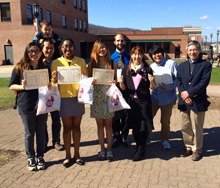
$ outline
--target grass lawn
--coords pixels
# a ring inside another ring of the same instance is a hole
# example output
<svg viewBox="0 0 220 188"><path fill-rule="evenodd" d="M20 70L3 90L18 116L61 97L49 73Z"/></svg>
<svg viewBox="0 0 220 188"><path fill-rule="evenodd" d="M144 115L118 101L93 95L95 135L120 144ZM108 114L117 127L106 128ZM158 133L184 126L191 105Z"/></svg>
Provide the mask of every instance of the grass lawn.
<svg viewBox="0 0 220 188"><path fill-rule="evenodd" d="M211 78L210 83L215 84L220 84L220 67L213 67L211 75Z"/></svg>
<svg viewBox="0 0 220 188"><path fill-rule="evenodd" d="M10 78L0 78L0 110L8 109L9 108L13 108L13 107L15 103L15 95L14 91L9 90L8 83L9 85Z"/></svg>

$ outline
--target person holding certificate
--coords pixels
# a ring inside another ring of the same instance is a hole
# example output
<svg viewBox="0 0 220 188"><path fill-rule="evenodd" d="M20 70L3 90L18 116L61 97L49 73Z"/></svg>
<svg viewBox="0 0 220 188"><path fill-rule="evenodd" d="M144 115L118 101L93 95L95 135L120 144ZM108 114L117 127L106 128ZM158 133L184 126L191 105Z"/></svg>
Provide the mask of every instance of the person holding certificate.
<svg viewBox="0 0 220 188"><path fill-rule="evenodd" d="M9 88L14 91L17 91L17 95L16 100L17 100L18 112L23 122L24 127L25 131L25 149L28 160L28 170L32 171L37 169L39 170L43 170L45 166L45 162L43 158L44 154L45 126L46 126L47 114L44 114L36 116L36 110L38 102L38 89L30 89L26 90L27 80L24 80L23 74L25 70L29 70L44 69L48 67L43 63L42 58L42 51L39 45L34 42L30 42L26 47L25 52L23 57L13 70L12 73L9 85ZM37 154L37 164L35 160L34 140L34 136L36 132Z"/></svg>
<svg viewBox="0 0 220 188"><path fill-rule="evenodd" d="M132 48L130 56L131 56L130 62L128 66L124 67L122 70L122 75L119 79L119 85L121 89L127 97L127 101L131 108L128 112L128 122L127 120L128 127L133 129L133 136L136 143L136 150L132 157L132 161L139 161L144 157L146 140L147 140L148 131L154 129L152 116L152 112L150 92L149 88L154 89L155 87L154 78L152 74L152 71L150 67L146 62L144 56L144 50L140 46L136 46Z"/></svg>
<svg viewBox="0 0 220 188"><path fill-rule="evenodd" d="M91 105L91 118L95 118L96 120L98 130L97 130L99 142L101 147L101 151L99 152L98 159L103 161L106 157L109 161L113 158L113 154L111 150L112 140L112 119L114 115L114 113L109 113L108 108L108 101L109 97L105 94L109 88L110 86L109 84L114 82L116 81L110 80L105 84L98 84L99 80L94 79L93 105ZM110 54L107 45L104 41L98 40L94 43L93 48L91 54L91 61L88 66L88 71L89 77L94 76L93 73L93 69L98 68L103 70L105 69L109 70L113 69L114 71L114 77L112 78L116 79L117 77L117 64L113 61L111 61ZM104 140L104 129L106 130L107 146L107 152L105 151ZM106 74L103 74L102 78L104 79L106 76Z"/></svg>
<svg viewBox="0 0 220 188"><path fill-rule="evenodd" d="M84 104L78 102L77 98L78 92L79 83L59 84L58 77L58 73L57 69L60 67L69 67L69 73L67 70L65 76L72 76L73 67L81 67L81 74L87 75L86 63L83 59L78 57L74 56L75 45L72 39L64 39L61 43L61 51L63 56L53 61L51 66L52 78L52 82L57 83L59 88L61 100L60 114L63 124L63 129L64 127L63 134L64 142L66 154L66 158L63 162L64 167L68 167L72 164L71 155L71 132L74 144L74 161L79 165L84 165L84 161L81 158L79 152L81 133L80 127L82 116L85 112ZM68 80L65 77L64 80Z"/></svg>
<svg viewBox="0 0 220 188"><path fill-rule="evenodd" d="M178 66L178 64L174 61L170 59L166 59L164 56L164 51L162 50L164 49L159 46L154 46L149 50L149 54L154 63L150 65L152 69L154 74L161 73L161 77L164 76L165 73L169 72L170 76L170 79L162 79L161 82L163 83L159 83L156 88L152 91L151 97L152 103L152 113L153 117L154 117L159 109L161 110L161 121L160 119L161 125L160 139L164 149L170 149L171 147L169 143L170 131L170 118L172 114L172 110L173 106L175 103L177 98L176 95L176 81ZM148 137L147 145L151 144L151 132L149 132ZM172 79L172 83L165 81Z"/></svg>

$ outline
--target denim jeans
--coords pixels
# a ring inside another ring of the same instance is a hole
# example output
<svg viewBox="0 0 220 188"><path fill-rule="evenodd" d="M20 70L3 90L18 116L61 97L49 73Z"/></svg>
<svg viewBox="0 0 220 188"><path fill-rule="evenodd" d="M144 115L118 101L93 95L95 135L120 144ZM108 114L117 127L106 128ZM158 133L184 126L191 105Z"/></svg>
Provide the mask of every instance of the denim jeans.
<svg viewBox="0 0 220 188"><path fill-rule="evenodd" d="M36 131L37 154L37 157L43 157L44 146L45 134L45 129L47 117L47 114L44 114L36 116L36 111L32 112L27 112L29 113L23 112L18 108L18 111L21 118L22 119L25 131L25 146L26 154L28 158L35 158L34 141L34 135Z"/></svg>
<svg viewBox="0 0 220 188"><path fill-rule="evenodd" d="M52 111L54 112L50 112L52 121L52 141L53 145L58 144L60 144L60 131L61 127L60 118L59 111ZM46 146L49 140L47 129L47 125L46 124L45 133L45 144Z"/></svg>

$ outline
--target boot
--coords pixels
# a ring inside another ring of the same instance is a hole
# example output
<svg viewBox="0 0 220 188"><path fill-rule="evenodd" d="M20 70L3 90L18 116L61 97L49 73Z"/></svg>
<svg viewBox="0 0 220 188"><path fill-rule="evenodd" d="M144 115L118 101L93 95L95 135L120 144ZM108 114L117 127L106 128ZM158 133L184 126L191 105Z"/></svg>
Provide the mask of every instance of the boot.
<svg viewBox="0 0 220 188"><path fill-rule="evenodd" d="M139 145L139 146L137 151L132 159L134 161L138 161L144 158L145 151L144 147Z"/></svg>

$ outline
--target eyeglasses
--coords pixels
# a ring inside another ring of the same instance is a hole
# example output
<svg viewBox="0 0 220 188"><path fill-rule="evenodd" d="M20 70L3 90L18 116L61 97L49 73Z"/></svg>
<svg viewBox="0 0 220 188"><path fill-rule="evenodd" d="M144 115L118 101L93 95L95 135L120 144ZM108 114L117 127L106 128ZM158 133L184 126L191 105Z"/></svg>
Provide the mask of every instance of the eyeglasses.
<svg viewBox="0 0 220 188"><path fill-rule="evenodd" d="M73 50L75 48L72 46L62 46L62 48L66 50L69 49Z"/></svg>
<svg viewBox="0 0 220 188"><path fill-rule="evenodd" d="M33 53L37 54L41 51L37 50L32 50L28 51L29 54L33 54Z"/></svg>
<svg viewBox="0 0 220 188"><path fill-rule="evenodd" d="M188 52L197 52L199 50L195 48L196 49L189 49Z"/></svg>

